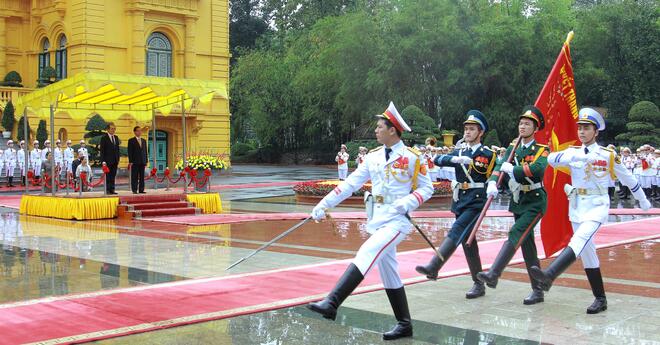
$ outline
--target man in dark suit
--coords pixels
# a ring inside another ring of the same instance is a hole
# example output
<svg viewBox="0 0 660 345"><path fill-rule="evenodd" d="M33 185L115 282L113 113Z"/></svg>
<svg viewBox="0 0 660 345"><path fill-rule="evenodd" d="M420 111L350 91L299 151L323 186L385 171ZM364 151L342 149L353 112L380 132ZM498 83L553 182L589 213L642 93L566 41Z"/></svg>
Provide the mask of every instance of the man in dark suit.
<svg viewBox="0 0 660 345"><path fill-rule="evenodd" d="M140 193L144 193L144 173L147 161L147 152L146 148L147 144L145 139L141 138L141 127L137 126L133 130L135 137L128 140L128 154L131 177L131 188L134 194Z"/></svg>
<svg viewBox="0 0 660 345"><path fill-rule="evenodd" d="M116 126L112 121L107 124L107 134L102 136L100 142L100 157L102 162L105 162L109 170L108 174L106 176L106 189L108 194L117 194L115 191L115 180L120 154L119 148L120 140L115 134Z"/></svg>

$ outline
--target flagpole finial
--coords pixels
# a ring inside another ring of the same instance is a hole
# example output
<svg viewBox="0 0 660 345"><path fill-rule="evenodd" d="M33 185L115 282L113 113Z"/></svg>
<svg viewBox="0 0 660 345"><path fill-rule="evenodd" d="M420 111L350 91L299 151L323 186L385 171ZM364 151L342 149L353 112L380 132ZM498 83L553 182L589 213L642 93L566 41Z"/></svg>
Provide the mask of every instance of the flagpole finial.
<svg viewBox="0 0 660 345"><path fill-rule="evenodd" d="M572 40L574 36L574 31L570 31L567 36L565 43L569 45Z"/></svg>

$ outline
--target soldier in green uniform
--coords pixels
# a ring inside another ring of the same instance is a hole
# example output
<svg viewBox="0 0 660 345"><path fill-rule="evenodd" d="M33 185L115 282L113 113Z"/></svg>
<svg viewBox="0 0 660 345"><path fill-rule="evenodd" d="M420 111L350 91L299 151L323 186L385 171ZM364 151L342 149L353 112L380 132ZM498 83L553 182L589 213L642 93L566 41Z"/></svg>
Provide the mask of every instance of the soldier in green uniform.
<svg viewBox="0 0 660 345"><path fill-rule="evenodd" d="M534 106L527 106L520 117L518 126L521 142L515 152L513 164L505 161L498 162L489 181L487 191L488 196L497 196L497 189L496 184L499 174L504 173L509 175L509 186L512 193L509 209L514 215L515 222L508 235L508 239L504 243L488 273L481 272L476 277L490 288L495 288L504 268L510 261L519 247L521 247L528 274L531 267L540 265L534 238L534 228L546 211L547 201L547 196L543 186L544 171L547 165L548 147L535 142L534 135L537 131L544 128L544 118L542 112ZM539 303L544 301L543 291L539 283L530 275L532 293L522 302L527 305ZM513 141L506 151L505 158L509 156L515 145Z"/></svg>

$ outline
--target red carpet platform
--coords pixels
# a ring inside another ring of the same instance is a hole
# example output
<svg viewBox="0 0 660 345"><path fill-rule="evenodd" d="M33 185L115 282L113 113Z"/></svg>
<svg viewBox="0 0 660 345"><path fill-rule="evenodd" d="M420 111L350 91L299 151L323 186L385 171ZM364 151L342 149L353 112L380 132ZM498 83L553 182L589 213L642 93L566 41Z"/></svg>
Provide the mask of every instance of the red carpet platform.
<svg viewBox="0 0 660 345"><path fill-rule="evenodd" d="M237 223L253 221L280 220L300 220L305 218L310 214L306 213L247 213L243 214L215 214L192 216L181 216L161 217L147 220L166 223L190 225L208 225ZM640 209L610 209L610 215L660 215L660 207L646 212ZM449 211L416 211L412 213L412 218L454 218L454 214ZM330 212L331 216L335 219L366 219L366 212ZM510 212L503 210L488 210L485 217L509 217L513 216Z"/></svg>
<svg viewBox="0 0 660 345"><path fill-rule="evenodd" d="M321 264L216 278L201 279L155 285L113 290L77 295L64 296L0 305L0 344L37 343L42 344L74 343L113 337L205 321L230 317L301 304L322 298L332 287L350 260L342 260ZM660 218L604 225L596 237L599 248L660 237ZM399 253L401 275L406 284L426 281L413 270L415 265L428 260L431 255L430 250L425 249ZM467 273L466 263L459 249L442 270L443 277ZM491 264L499 249L503 240L480 242L480 250L485 269ZM355 293L360 293L382 289L377 272L371 272ZM512 264L523 261L519 251Z"/></svg>

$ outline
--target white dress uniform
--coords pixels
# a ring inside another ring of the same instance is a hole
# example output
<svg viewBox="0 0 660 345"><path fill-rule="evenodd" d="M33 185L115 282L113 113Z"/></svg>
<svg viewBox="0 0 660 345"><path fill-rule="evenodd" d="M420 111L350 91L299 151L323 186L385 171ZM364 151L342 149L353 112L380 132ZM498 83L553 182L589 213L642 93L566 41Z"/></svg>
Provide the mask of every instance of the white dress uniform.
<svg viewBox="0 0 660 345"><path fill-rule="evenodd" d="M339 151L335 159L335 160L338 164L338 176L339 180L345 180L347 176L348 168L348 162L350 158L349 154L346 152L343 153Z"/></svg>
<svg viewBox="0 0 660 345"><path fill-rule="evenodd" d="M309 309L320 314L325 318L335 320L336 310L365 277L373 267L378 267L381 279L398 323L392 331L383 334L383 340L392 340L412 336L412 325L404 287L399 275L396 257L396 247L411 231L413 227L406 215L432 196L433 188L427 169L426 162L418 151L407 147L400 141L388 148L384 146L371 151L366 155L364 163L319 202L312 211L311 217L317 221L325 216L325 210L336 206L362 187L370 179L373 187L371 193L365 195L368 219L366 228L371 235L361 246L354 259L336 285L324 300L307 305ZM391 101L388 109L382 114L376 115L388 121L399 132L410 131Z"/></svg>
<svg viewBox="0 0 660 345"><path fill-rule="evenodd" d="M640 157L640 183L643 189L647 189L651 188L652 182L655 176L655 172L653 168L652 168L654 163L654 159L652 154L645 154Z"/></svg>
<svg viewBox="0 0 660 345"><path fill-rule="evenodd" d="M64 159L63 150L59 147L57 145L54 149L54 161L56 165L60 170L60 174L65 172L64 171Z"/></svg>
<svg viewBox="0 0 660 345"><path fill-rule="evenodd" d="M355 160L356 166L357 167L364 163L364 160L366 156L366 154L359 153Z"/></svg>
<svg viewBox="0 0 660 345"><path fill-rule="evenodd" d="M78 154L82 153L83 155L89 159L89 155L88 150L86 147L80 147L78 150Z"/></svg>
<svg viewBox="0 0 660 345"><path fill-rule="evenodd" d="M402 141L391 147L390 159L386 161L386 156L384 147L373 150L366 156L365 163L361 165L343 182L321 201L324 208L332 208L361 188L370 179L372 183L372 195L374 200L373 213L367 224L367 231L372 235L361 247L356 256L354 263L365 276L371 268L378 264L382 280L385 288L398 288L402 286L398 271L398 266L395 255L397 246L412 229L412 224L405 216L396 212L390 205L394 202L404 202L408 211L414 210L433 195L433 186L426 170L426 163L417 152L406 147ZM417 188L411 192L415 167L419 160L420 172L417 176Z"/></svg>
<svg viewBox="0 0 660 345"><path fill-rule="evenodd" d="M0 176L5 173L5 168L4 151L2 150L0 150Z"/></svg>
<svg viewBox="0 0 660 345"><path fill-rule="evenodd" d="M74 160L74 151L72 147L67 146L63 151L64 168L65 168L67 173L72 171L72 164Z"/></svg>
<svg viewBox="0 0 660 345"><path fill-rule="evenodd" d="M17 152L17 161L21 176L25 176L26 174L26 167L25 152L24 148L20 148Z"/></svg>
<svg viewBox="0 0 660 345"><path fill-rule="evenodd" d="M4 168L5 172L5 176L9 177L13 177L15 169L17 165L17 153L16 149L12 148L7 148L4 152L4 162L5 166Z"/></svg>
<svg viewBox="0 0 660 345"><path fill-rule="evenodd" d="M584 268L592 268L599 267L599 263L592 237L601 225L608 221L610 201L608 196L607 189L613 179L618 178L624 186L628 186L636 199L641 201L646 199L639 183L631 173L621 162L615 152L600 146L595 143L587 147L590 156L598 159L591 163L580 161L575 161L576 157L583 155L585 146L571 147L563 151L551 153L548 157L548 163L554 167L567 167L571 170L572 185L566 185L565 190L569 198L569 218L572 224L574 233L569 245L577 256L582 258Z"/></svg>
<svg viewBox="0 0 660 345"><path fill-rule="evenodd" d="M35 176L41 176L41 150L36 147L30 151L30 166L32 167Z"/></svg>

